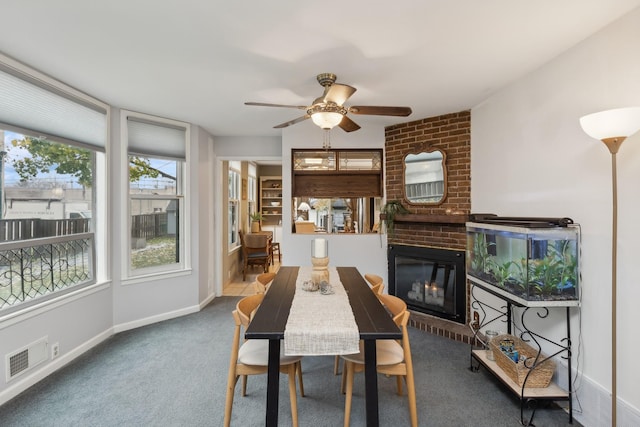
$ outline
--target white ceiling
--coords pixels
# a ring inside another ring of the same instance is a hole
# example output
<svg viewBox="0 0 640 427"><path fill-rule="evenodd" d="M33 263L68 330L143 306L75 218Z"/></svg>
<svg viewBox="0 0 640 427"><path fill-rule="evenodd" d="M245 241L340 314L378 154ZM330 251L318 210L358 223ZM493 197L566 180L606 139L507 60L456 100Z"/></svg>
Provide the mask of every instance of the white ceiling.
<svg viewBox="0 0 640 427"><path fill-rule="evenodd" d="M242 0L106 0L101 2L82 0L1 0L0 51L115 106L197 124L215 136L281 135L281 131L271 127L304 114L301 110L244 106L245 101L308 105L323 92L314 76L327 71L338 75L338 81L359 89L345 105L393 105L413 107L413 114L407 118L349 115L363 127L368 123L393 124L471 108L502 87L537 68L606 25L640 5L640 0L483 0L317 1L285 0L258 1ZM309 120L294 126L314 126Z"/></svg>

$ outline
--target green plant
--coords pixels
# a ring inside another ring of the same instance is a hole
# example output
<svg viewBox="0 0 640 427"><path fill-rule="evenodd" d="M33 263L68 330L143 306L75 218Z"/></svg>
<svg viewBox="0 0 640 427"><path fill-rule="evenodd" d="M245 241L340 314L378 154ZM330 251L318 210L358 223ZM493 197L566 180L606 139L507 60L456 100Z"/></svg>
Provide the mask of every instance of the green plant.
<svg viewBox="0 0 640 427"><path fill-rule="evenodd" d="M485 233L474 233L473 238L473 253L471 263L473 270L478 273L485 273L489 272L490 261L492 256L489 253L489 247L496 244L492 242L487 242Z"/></svg>
<svg viewBox="0 0 640 427"><path fill-rule="evenodd" d="M396 200L392 200L387 202L381 209L381 213L385 215L385 220L384 218L385 225L388 231L389 235L393 235L394 229L394 221L396 214L406 214L411 212L407 208L402 205L400 201Z"/></svg>
<svg viewBox="0 0 640 427"><path fill-rule="evenodd" d="M493 258L488 261L488 265L489 271L493 274L496 284L501 287L504 287L506 282L511 276L511 266L513 265L513 261L508 261L500 264Z"/></svg>
<svg viewBox="0 0 640 427"><path fill-rule="evenodd" d="M259 212L253 212L255 213L251 213L250 216L252 221L261 221L263 218L261 213Z"/></svg>

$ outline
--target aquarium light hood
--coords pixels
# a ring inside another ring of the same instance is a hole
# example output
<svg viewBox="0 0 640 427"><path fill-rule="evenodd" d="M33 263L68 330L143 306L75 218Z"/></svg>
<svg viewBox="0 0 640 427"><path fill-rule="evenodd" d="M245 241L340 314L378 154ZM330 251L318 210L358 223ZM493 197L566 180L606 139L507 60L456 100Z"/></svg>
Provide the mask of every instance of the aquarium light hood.
<svg viewBox="0 0 640 427"><path fill-rule="evenodd" d="M528 228L541 228L566 227L574 223L571 218L558 218L536 217L515 217L499 216L495 214L485 213L473 213L468 217L471 222L523 227Z"/></svg>

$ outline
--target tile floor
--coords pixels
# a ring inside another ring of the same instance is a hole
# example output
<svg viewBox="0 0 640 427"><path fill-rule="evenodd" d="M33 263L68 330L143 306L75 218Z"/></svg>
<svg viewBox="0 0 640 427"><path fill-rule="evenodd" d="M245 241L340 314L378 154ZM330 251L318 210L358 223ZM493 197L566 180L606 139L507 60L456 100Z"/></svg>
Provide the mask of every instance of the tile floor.
<svg viewBox="0 0 640 427"><path fill-rule="evenodd" d="M246 296L255 294L255 290L253 284L258 274L262 272L261 268L257 267L249 267L250 269L246 277L247 281L242 281L242 276L240 275L236 277L228 284L224 286L223 293L224 296ZM270 272L277 272L280 266L280 263L276 261L269 269Z"/></svg>

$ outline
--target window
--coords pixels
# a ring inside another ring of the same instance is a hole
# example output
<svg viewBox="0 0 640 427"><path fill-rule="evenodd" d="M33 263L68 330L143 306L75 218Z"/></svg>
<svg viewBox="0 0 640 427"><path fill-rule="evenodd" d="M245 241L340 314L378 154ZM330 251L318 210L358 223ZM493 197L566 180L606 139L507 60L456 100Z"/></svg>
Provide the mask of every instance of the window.
<svg viewBox="0 0 640 427"><path fill-rule="evenodd" d="M240 199L240 189L241 163L236 161L229 161L228 180L228 240L229 250L239 246L239 221Z"/></svg>
<svg viewBox="0 0 640 427"><path fill-rule="evenodd" d="M254 214L257 212L257 202L256 204L257 196L257 180L256 165L252 163L249 163L248 168L248 197L247 195L248 203L248 213L249 217ZM248 223L251 223L250 217Z"/></svg>
<svg viewBox="0 0 640 427"><path fill-rule="evenodd" d="M383 191L383 154L381 149L352 149L334 150L292 149L292 202L294 229L296 233L304 232L351 233L355 234L377 232L379 221L381 198Z"/></svg>
<svg viewBox="0 0 640 427"><path fill-rule="evenodd" d="M188 268L185 259L185 227L183 219L185 215L184 195L185 191L184 175L186 154L187 124L133 113L125 113L128 145L129 197L129 227L130 231L129 260L130 276L137 276Z"/></svg>
<svg viewBox="0 0 640 427"><path fill-rule="evenodd" d="M372 197L382 197L383 191L383 181L382 150L351 149L318 151L314 150L294 149L292 153L292 196L298 197L345 198Z"/></svg>
<svg viewBox="0 0 640 427"><path fill-rule="evenodd" d="M0 55L0 188L0 315L12 312L94 283L106 273L96 265L96 252L104 259L104 223L95 222L102 211L97 194L104 194L104 177L97 170L104 170L107 121L107 106L52 79Z"/></svg>

